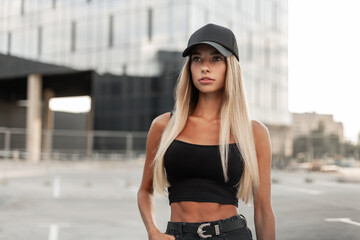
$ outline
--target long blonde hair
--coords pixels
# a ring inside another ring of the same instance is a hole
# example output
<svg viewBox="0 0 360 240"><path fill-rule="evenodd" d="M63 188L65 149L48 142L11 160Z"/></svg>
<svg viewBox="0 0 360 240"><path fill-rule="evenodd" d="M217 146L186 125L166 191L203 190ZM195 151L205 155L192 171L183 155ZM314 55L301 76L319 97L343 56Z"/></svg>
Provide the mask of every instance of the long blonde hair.
<svg viewBox="0 0 360 240"><path fill-rule="evenodd" d="M224 180L228 182L228 176L227 172L228 164L229 140L231 133L244 159L244 171L238 185L238 189L237 197L246 203L252 200L254 193L258 188L259 184L259 178L258 167L252 130L251 120L248 112L240 65L234 55L226 58L227 69L226 74L226 79L223 94L223 99L221 107L219 144ZM164 156L166 151L173 140L178 136L185 126L189 115L194 111L198 98L198 91L191 80L190 65L190 57L184 65L178 78L175 93L175 108L172 116L163 132L158 149L153 162L154 170L154 177L153 186L156 191L162 193L166 193L166 189L169 185L164 167Z"/></svg>

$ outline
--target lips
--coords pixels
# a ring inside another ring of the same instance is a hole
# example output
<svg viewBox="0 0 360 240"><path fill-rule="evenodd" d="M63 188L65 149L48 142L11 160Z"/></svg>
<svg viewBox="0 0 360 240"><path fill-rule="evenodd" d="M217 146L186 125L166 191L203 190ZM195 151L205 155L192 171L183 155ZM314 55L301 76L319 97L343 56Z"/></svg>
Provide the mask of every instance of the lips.
<svg viewBox="0 0 360 240"><path fill-rule="evenodd" d="M199 82L203 84L207 84L211 83L215 81L215 79L208 77L203 77L199 79Z"/></svg>

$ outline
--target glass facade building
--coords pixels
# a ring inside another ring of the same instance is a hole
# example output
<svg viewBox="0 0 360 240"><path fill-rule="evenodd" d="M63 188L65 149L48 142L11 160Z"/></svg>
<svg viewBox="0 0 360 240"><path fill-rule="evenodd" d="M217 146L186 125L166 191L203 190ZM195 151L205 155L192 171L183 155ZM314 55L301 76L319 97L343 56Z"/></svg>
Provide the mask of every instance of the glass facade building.
<svg viewBox="0 0 360 240"><path fill-rule="evenodd" d="M185 47L192 32L209 22L215 23L231 28L237 37L247 96L252 118L257 119L269 125L289 125L291 120L288 110L287 35L287 0L225 0L221 1L211 0L207 1L193 0L21 0L0 0L0 53L66 66L82 70L93 69L100 73L145 77L159 77L165 70L166 65L159 62L159 52L181 52Z"/></svg>

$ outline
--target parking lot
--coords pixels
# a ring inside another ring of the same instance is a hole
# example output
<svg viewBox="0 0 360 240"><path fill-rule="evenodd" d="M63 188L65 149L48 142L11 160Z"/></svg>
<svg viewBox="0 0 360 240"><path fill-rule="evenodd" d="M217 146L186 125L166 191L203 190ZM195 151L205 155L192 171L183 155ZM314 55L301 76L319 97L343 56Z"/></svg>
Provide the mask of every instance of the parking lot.
<svg viewBox="0 0 360 240"><path fill-rule="evenodd" d="M88 240L121 239L138 240L148 239L137 208L136 193L141 179L142 169L142 161L138 160L130 162L125 161L63 162L44 162L36 165L1 160L0 165L0 240L7 240L75 240L84 239ZM308 239L340 240L338 239L358 240L360 235L360 182L358 169L346 169L339 173L320 173L273 171L272 201L276 217L277 240ZM156 206L157 222L160 229L164 230L170 215L168 201L165 197L156 196ZM253 212L251 207L240 204L239 211L247 217L250 227L254 233Z"/></svg>

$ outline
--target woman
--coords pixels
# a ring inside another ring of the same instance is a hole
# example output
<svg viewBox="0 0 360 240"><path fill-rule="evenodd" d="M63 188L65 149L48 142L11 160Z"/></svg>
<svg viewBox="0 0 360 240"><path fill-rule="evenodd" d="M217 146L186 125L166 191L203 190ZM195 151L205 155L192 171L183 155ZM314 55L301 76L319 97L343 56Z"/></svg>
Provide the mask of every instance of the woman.
<svg viewBox="0 0 360 240"><path fill-rule="evenodd" d="M150 240L177 239L252 239L250 231L247 227L245 218L237 212L238 198L247 203L253 200L254 206L254 217L257 240L275 240L275 220L271 204L271 179L270 175L271 157L269 134L265 126L249 117L241 75L236 38L231 30L214 24L208 24L193 33L182 56L189 56L178 79L174 112L162 114L153 120L148 134L146 159L141 186L138 192L138 206ZM154 219L153 195L154 189L159 192L168 193L171 210L171 218L164 234L156 226Z"/></svg>

